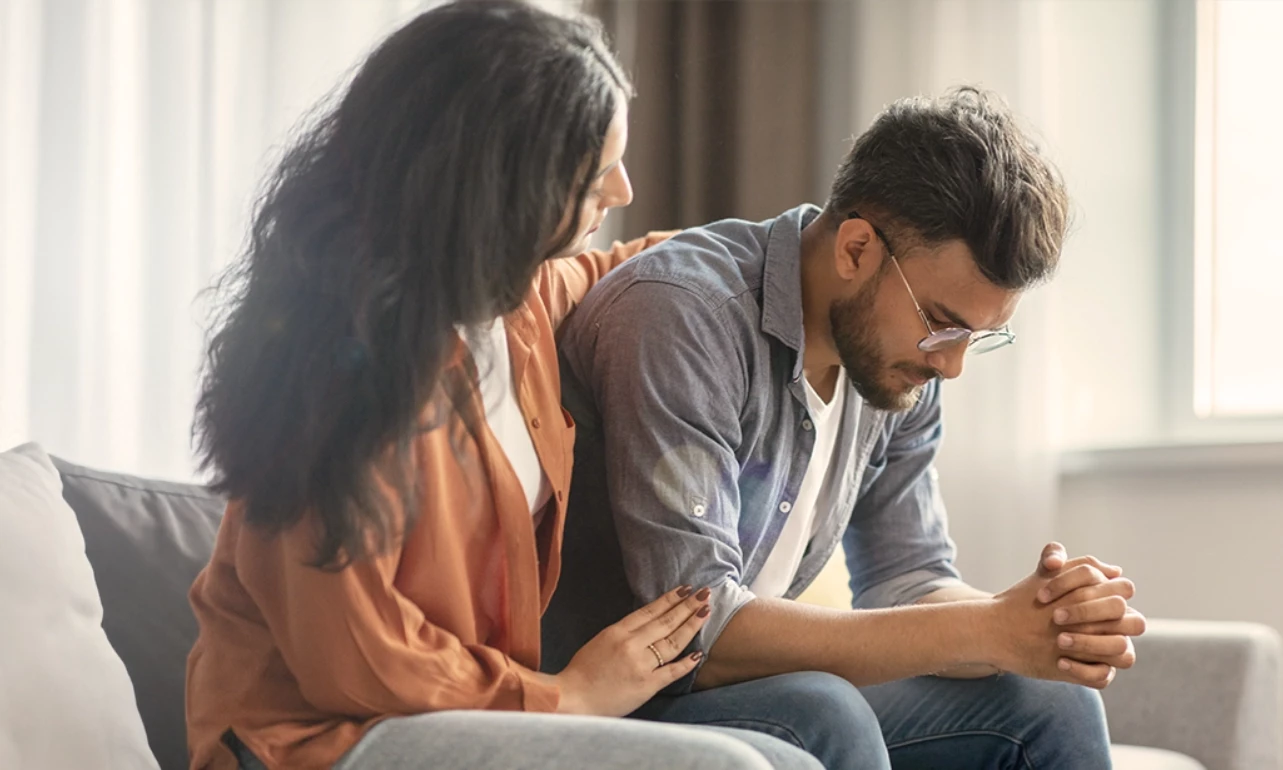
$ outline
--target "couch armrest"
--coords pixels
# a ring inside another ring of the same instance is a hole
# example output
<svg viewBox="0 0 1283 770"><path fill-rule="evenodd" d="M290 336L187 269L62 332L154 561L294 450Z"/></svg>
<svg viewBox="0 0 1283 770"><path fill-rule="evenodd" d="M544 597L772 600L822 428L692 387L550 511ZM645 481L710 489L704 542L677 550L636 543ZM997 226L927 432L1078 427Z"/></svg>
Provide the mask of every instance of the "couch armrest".
<svg viewBox="0 0 1283 770"><path fill-rule="evenodd" d="M1267 626L1249 623L1197 621L1151 620L1147 632L1136 640L1138 662L1132 670L1120 672L1117 679L1103 694L1113 742L1161 748L1180 752L1198 759L1210 770L1280 770L1281 727L1280 636Z"/></svg>

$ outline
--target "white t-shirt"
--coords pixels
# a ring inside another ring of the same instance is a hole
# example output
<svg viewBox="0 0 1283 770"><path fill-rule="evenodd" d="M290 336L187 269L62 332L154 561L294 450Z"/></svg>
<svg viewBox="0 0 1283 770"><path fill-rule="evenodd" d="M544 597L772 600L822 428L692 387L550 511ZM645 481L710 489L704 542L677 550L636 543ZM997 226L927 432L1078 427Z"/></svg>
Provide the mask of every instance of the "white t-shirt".
<svg viewBox="0 0 1283 770"><path fill-rule="evenodd" d="M783 529L760 572L748 588L758 596L776 598L783 597L795 576L808 544L815 533L816 511L837 504L836 500L828 499L839 485L826 483L828 474L842 470L833 468L837 439L841 432L845 398L848 387L844 369L840 368L831 402L825 403L814 390L807 379L803 377L809 415L810 429L815 431L815 443L795 501L781 503L781 511L788 516ZM828 490L829 494L821 496L821 490Z"/></svg>
<svg viewBox="0 0 1283 770"><path fill-rule="evenodd" d="M512 376L510 352L503 318L498 318L491 323L479 325L472 330L478 340L474 342L468 340L467 330L459 326L460 333L468 343L477 366L481 393L487 423L502 447L521 484L533 514L542 510L552 495L552 490L539 462L527 425L516 398Z"/></svg>

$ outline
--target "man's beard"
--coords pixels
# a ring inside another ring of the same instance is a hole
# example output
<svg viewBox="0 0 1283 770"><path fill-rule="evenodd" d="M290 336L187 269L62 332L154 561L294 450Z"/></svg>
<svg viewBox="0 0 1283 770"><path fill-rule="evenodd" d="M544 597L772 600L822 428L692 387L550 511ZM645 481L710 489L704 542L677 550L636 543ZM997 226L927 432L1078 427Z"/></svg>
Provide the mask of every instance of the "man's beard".
<svg viewBox="0 0 1283 770"><path fill-rule="evenodd" d="M888 366L885 362L874 324L873 313L876 293L885 272L881 272L850 298L836 301L831 305L830 320L834 343L847 376L861 397L873 408L890 411L906 411L916 404L922 392L922 386L905 386L898 388L885 382L888 372L898 371L919 379L932 379L940 375L934 370L905 362Z"/></svg>

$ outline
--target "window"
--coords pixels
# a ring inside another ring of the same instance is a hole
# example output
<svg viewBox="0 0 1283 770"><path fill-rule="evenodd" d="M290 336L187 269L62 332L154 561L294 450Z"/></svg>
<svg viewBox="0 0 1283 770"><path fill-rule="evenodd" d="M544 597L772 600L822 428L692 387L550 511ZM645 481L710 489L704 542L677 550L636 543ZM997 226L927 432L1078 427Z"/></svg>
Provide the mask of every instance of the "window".
<svg viewBox="0 0 1283 770"><path fill-rule="evenodd" d="M1271 0L1198 0L1194 192L1194 411L1201 418L1283 416L1283 321L1283 142L1278 129L1283 123L1283 101L1277 95L1278 78L1283 69L1283 2Z"/></svg>

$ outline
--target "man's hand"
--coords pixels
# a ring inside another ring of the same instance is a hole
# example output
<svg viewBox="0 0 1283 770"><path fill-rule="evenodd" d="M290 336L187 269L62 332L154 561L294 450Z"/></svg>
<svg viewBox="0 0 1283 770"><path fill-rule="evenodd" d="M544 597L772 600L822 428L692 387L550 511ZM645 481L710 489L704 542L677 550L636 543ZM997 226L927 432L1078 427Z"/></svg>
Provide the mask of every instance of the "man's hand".
<svg viewBox="0 0 1283 770"><path fill-rule="evenodd" d="M997 663L1002 668L1033 677L1069 681L1097 688L1108 686L1119 668L1129 668L1136 660L1130 636L1143 632L1143 617L1127 606L1127 601L1134 593L1134 586L1121 576L1121 569L1089 556L1068 560L1061 545L1054 543L1045 548L1034 574L995 597L1001 628L1011 631Z"/></svg>
<svg viewBox="0 0 1283 770"><path fill-rule="evenodd" d="M1135 585L1122 576L1122 569L1089 556L1068 560L1063 547L1057 542L1044 547L1039 571L1051 579L1037 593L1039 603L1054 606L1053 621L1063 629L1056 640L1072 670L1074 663L1103 663L1116 668L1129 668L1136 661L1131 637L1142 635L1145 629L1145 618L1127 604L1135 594Z"/></svg>
<svg viewBox="0 0 1283 770"><path fill-rule="evenodd" d="M1108 579L1116 578L1122 575L1121 567L1105 564L1093 556L1079 557L1073 560L1068 559L1063 545L1057 542L1053 542L1045 546L1042 553L1037 571L1040 576L1048 578L1054 577L1063 570L1084 565L1089 565L1095 568ZM1045 600L1049 602L1057 598L1053 596Z"/></svg>

